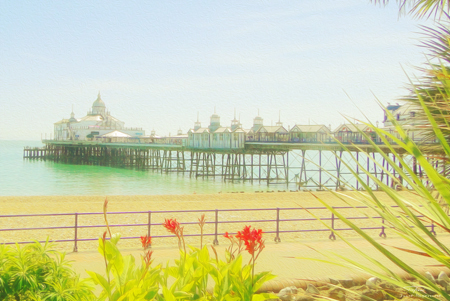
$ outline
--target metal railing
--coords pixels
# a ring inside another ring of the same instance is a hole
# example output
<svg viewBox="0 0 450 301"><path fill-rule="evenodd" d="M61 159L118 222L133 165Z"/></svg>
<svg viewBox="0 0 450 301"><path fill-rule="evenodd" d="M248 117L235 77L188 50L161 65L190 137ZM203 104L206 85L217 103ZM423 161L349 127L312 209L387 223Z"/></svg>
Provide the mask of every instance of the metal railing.
<svg viewBox="0 0 450 301"><path fill-rule="evenodd" d="M164 216L183 213L209 213L214 214L214 221L205 221L205 224L213 225L214 231L209 233L203 233L203 236L213 236L212 244L219 245L218 237L226 233L219 231L219 225L224 224L235 224L239 223L243 224L266 223L273 223L273 230L265 230L264 233L269 234L275 234L274 242L278 243L281 242L280 234L285 233L318 232L330 232L328 237L331 241L336 239L335 233L330 228L336 231L349 231L353 228L342 228L336 227L335 222L340 220L332 213L327 217L320 217L321 221L329 222L329 227L309 229L280 230L280 224L288 222L296 222L317 221L317 218L312 216L307 218L288 218L284 219L280 218L280 212L285 211L294 211L301 210L309 212L319 210L329 210L325 207L310 207L302 208L297 207L293 208L268 208L246 209L231 209L197 210L157 211L112 212L108 212L108 216L121 215L132 215L143 214L147 215L147 223L108 224L110 228L119 227L145 227L147 235L152 237L152 239L173 237L173 235L152 235L152 226L162 226L161 222L156 223L152 222L152 218L156 215L162 215ZM80 218L87 216L103 215L103 212L90 212L88 213L71 213L37 214L0 215L0 220L4 218L47 218L69 216L73 216L73 225L42 227L8 228L0 229L1 233L8 231L21 231L44 230L67 229L73 229L73 238L50 240L53 242L74 242L73 251L78 252L78 242L97 241L99 236L95 237L80 238L78 230L82 229L106 227L105 223L93 225L79 225ZM274 219L232 220L219 220L219 213L242 212L255 212L262 211L274 212ZM380 230L379 237L386 237L384 222L382 219L382 226L377 226L359 227L363 230ZM350 220L381 219L378 215L373 217L366 216L345 217ZM351 209L366 209L369 207L363 206L342 206L333 208L338 210ZM20 244L33 243L33 241L18 241L14 242L4 242L1 244ZM193 225L199 223L196 221L180 222L180 225ZM120 239L139 239L141 236L125 236ZM430 232L436 235L434 223L426 227L431 228ZM186 237L193 237L202 235L199 233L187 234L183 235ZM41 243L46 241L37 241Z"/></svg>

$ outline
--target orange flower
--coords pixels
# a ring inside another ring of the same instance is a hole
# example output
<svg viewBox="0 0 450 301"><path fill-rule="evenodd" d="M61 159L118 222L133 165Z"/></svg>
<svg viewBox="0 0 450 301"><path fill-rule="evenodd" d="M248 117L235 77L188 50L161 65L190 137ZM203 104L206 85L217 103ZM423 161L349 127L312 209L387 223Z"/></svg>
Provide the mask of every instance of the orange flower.
<svg viewBox="0 0 450 301"><path fill-rule="evenodd" d="M151 237L146 235L145 236L141 236L140 238L142 245L142 246L144 249L144 250L150 247L151 247Z"/></svg>
<svg viewBox="0 0 450 301"><path fill-rule="evenodd" d="M233 237L233 235L231 235L227 232L224 233L226 234L222 235L226 238L231 240Z"/></svg>
<svg viewBox="0 0 450 301"><path fill-rule="evenodd" d="M173 234L178 235L179 229L180 231L180 226L179 222L176 221L176 219L165 219L165 221L163 224L163 225L169 232Z"/></svg>

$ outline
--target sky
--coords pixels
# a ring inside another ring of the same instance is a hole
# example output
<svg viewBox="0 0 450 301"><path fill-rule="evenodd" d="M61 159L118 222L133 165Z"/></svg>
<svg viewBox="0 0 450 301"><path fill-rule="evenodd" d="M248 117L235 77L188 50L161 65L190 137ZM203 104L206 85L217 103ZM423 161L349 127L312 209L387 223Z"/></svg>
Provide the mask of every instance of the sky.
<svg viewBox="0 0 450 301"><path fill-rule="evenodd" d="M245 129L250 128L259 111L265 125L274 125L280 118L286 128L299 124L324 124L334 129L345 121L345 115L359 120L382 121L383 112L378 103L394 103L407 92L408 78L421 74L414 68L426 62L426 49L418 46L422 35L419 25L433 26L432 21L414 19L410 16L400 16L395 1L385 7L361 0L241 1L7 1L0 0L0 140L38 140L53 132L53 123L69 117L73 107L76 118L84 117L99 93L111 115L125 122L126 127L143 127L148 135L152 129L159 135L175 135L180 128L185 134L192 127L198 116L204 127L215 110L221 116L221 126L230 126L235 110Z"/></svg>

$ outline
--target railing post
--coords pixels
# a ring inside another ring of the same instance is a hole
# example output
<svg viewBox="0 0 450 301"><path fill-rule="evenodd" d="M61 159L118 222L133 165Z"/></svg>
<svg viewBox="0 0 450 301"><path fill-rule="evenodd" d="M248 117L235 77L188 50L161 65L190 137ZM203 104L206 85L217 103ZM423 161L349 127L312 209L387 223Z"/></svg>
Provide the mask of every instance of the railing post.
<svg viewBox="0 0 450 301"><path fill-rule="evenodd" d="M218 236L218 209L216 209L215 212L215 238L213 242L213 245L219 245L218 239L217 234Z"/></svg>
<svg viewBox="0 0 450 301"><path fill-rule="evenodd" d="M383 224L381 228L381 234L380 232L379 237L386 238L385 230L385 226L384 225L385 221L386 220L382 219L382 224Z"/></svg>
<svg viewBox="0 0 450 301"><path fill-rule="evenodd" d="M277 211L276 226L276 236L274 240L277 243L281 242L281 240L279 236L279 223L280 219L279 216L280 208L277 207Z"/></svg>
<svg viewBox="0 0 450 301"><path fill-rule="evenodd" d="M73 214L75 215L75 219L74 234L74 245L73 252L77 252L78 251L77 242L78 236L77 238L78 222L78 213Z"/></svg>
<svg viewBox="0 0 450 301"><path fill-rule="evenodd" d="M148 211L148 231L147 236L150 237L151 237L151 211ZM151 248L151 243L150 246Z"/></svg>
<svg viewBox="0 0 450 301"><path fill-rule="evenodd" d="M331 227L334 231L334 219L335 221L334 213L332 213L331 220ZM332 230L330 236L329 234L329 239L332 240L336 240L336 239L335 235L333 231Z"/></svg>
<svg viewBox="0 0 450 301"><path fill-rule="evenodd" d="M433 222L431 226L431 231L430 231L435 237L436 235L436 233L434 229L435 227Z"/></svg>

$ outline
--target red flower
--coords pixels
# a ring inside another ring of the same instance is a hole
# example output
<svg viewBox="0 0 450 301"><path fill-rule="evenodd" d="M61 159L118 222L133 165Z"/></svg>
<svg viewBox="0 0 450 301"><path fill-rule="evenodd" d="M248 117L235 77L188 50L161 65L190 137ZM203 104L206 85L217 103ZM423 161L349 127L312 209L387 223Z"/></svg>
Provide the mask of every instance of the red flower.
<svg viewBox="0 0 450 301"><path fill-rule="evenodd" d="M144 250L151 246L151 237L146 235L147 236L141 236L140 238L142 245L142 246L144 249Z"/></svg>
<svg viewBox="0 0 450 301"><path fill-rule="evenodd" d="M251 229L251 226L245 226L243 230L244 231L238 231L235 237L244 242L246 249L249 253L252 257L257 249L260 253L260 251L265 247L264 242L262 239L262 235L263 233L261 229Z"/></svg>
<svg viewBox="0 0 450 301"><path fill-rule="evenodd" d="M163 224L164 227L171 233L177 235L179 231L180 227L179 221L178 223L176 220L177 219L165 219L165 221Z"/></svg>

